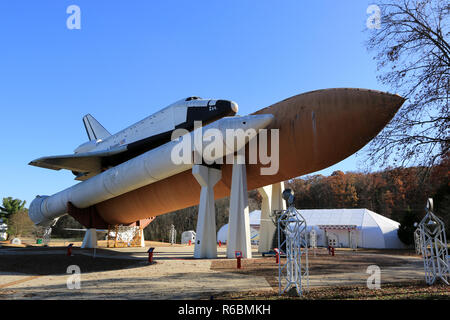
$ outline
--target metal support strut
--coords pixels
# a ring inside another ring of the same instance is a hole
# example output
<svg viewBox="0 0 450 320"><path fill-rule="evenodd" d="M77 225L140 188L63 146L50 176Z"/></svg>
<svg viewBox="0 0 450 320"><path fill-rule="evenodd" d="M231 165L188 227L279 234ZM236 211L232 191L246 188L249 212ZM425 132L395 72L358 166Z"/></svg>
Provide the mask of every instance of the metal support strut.
<svg viewBox="0 0 450 320"><path fill-rule="evenodd" d="M279 217L277 225L278 237L278 248L285 248L286 261L283 265L280 258L278 261L279 269L279 295L294 289L300 297L303 293L303 282L306 282L306 288L309 289L308 247L306 229L306 221L302 216L295 208L293 203L294 201L293 193L290 189L286 189L283 193L283 197L289 204L289 208L283 211ZM282 232L284 235L284 241L281 241ZM302 264L302 256L304 253L304 260Z"/></svg>
<svg viewBox="0 0 450 320"><path fill-rule="evenodd" d="M420 242L422 255L424 263L425 277L427 284L431 285L435 283L437 279L442 280L445 284L449 285L450 276L450 272L448 250L446 239L445 228L443 221L433 214L433 199L428 199L426 210L428 212L419 224L421 241Z"/></svg>

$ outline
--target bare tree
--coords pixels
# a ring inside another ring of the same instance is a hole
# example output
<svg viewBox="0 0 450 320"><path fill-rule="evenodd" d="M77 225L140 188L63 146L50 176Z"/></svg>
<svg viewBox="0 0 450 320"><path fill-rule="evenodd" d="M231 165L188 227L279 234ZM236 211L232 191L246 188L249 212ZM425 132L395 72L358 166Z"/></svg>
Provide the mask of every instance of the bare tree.
<svg viewBox="0 0 450 320"><path fill-rule="evenodd" d="M448 40L449 34L450 6L448 1L436 0L386 0L378 4L380 11L380 23L378 29L369 29L370 37L366 45L370 52L374 52L379 74L378 79L394 91L408 99L390 123L372 142L369 146L368 156L374 164L401 166L414 165L430 167L447 155L449 151L449 128L450 46Z"/></svg>
<svg viewBox="0 0 450 320"><path fill-rule="evenodd" d="M19 211L12 214L9 220L8 229L8 233L13 236L15 237L26 236L31 235L34 229L34 224L31 220L28 215L28 212L24 210Z"/></svg>

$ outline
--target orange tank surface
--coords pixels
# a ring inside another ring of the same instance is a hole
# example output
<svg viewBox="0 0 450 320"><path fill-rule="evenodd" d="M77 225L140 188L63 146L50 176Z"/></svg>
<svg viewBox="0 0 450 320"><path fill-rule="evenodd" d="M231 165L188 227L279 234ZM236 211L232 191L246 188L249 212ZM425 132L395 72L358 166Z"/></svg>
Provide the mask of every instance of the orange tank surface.
<svg viewBox="0 0 450 320"><path fill-rule="evenodd" d="M318 171L341 161L358 151L379 133L393 117L405 100L400 96L373 90L340 88L313 91L297 95L255 112L254 114L273 114L275 118L267 129L279 129L279 171L273 175L261 175L260 168L269 166L260 164L247 164L247 185L250 190ZM181 173L97 204L94 209L105 222L111 224L129 224L137 221L199 204L200 186L192 174L190 169ZM214 186L215 198L219 199L230 195L232 164L223 164L222 169L222 179Z"/></svg>

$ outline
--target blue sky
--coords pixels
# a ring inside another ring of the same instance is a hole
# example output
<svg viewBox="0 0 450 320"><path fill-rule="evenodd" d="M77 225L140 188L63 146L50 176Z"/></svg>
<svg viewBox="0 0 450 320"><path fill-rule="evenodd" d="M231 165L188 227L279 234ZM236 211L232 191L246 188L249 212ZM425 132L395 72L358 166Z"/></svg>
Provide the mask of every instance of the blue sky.
<svg viewBox="0 0 450 320"><path fill-rule="evenodd" d="M76 183L71 172L48 170L30 166L28 162L41 156L68 154L87 139L81 118L89 112L112 133L116 132L181 98L194 95L206 98L223 98L238 102L242 116L291 96L311 90L335 87L357 87L389 91L376 80L376 66L364 44L370 31L366 31L367 7L372 3L362 0L333 1L215 0L135 0L131 1L53 0L44 1L2 0L0 4L0 99L1 117L0 198L10 196L26 200L28 205L37 193L50 195ZM353 156L319 173L329 175L333 170L358 171L362 156ZM77 4L81 10L81 30L69 30L66 25L68 5Z"/></svg>

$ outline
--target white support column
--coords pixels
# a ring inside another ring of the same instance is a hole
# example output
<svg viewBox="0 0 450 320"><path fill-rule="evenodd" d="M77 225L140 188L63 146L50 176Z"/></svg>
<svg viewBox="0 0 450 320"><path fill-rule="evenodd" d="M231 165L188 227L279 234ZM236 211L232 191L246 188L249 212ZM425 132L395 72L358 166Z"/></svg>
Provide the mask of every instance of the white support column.
<svg viewBox="0 0 450 320"><path fill-rule="evenodd" d="M140 247L143 247L143 249L146 245L145 244L144 229L140 229Z"/></svg>
<svg viewBox="0 0 450 320"><path fill-rule="evenodd" d="M97 237L96 230L95 228L91 228L87 230L86 231L85 236L83 242L81 246L81 248L97 248Z"/></svg>
<svg viewBox="0 0 450 320"><path fill-rule="evenodd" d="M242 251L242 258L252 258L251 243L250 235L251 237L248 201L247 187L246 168L245 164L236 164L236 157L232 169L232 181L230 199L230 205L229 220L227 242L227 258L235 258L235 251Z"/></svg>
<svg viewBox="0 0 450 320"><path fill-rule="evenodd" d="M274 210L286 210L286 202L282 199L282 194L284 190L284 182L278 182L280 183L273 184L272 187L272 194L271 209Z"/></svg>
<svg viewBox="0 0 450 320"><path fill-rule="evenodd" d="M276 229L276 225L272 221L271 215L274 210L286 210L286 205L282 198L282 193L284 189L284 182L274 184L259 188L258 187L258 191L262 197L261 216L260 228L259 235L259 246L258 250L260 253L264 252L268 252L271 248L274 234Z"/></svg>
<svg viewBox="0 0 450 320"><path fill-rule="evenodd" d="M262 253L270 250L273 238L274 233L276 229L276 225L272 221L270 216L272 211L271 212L272 189L272 185L268 185L257 189L262 197L261 212L261 216L259 234L259 243L258 252Z"/></svg>
<svg viewBox="0 0 450 320"><path fill-rule="evenodd" d="M194 258L217 258L217 252L216 227L214 200L214 186L221 178L221 170L208 167L201 165L194 165L192 169L193 175L201 186L201 191L199 207L194 254Z"/></svg>

